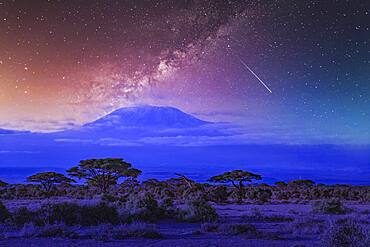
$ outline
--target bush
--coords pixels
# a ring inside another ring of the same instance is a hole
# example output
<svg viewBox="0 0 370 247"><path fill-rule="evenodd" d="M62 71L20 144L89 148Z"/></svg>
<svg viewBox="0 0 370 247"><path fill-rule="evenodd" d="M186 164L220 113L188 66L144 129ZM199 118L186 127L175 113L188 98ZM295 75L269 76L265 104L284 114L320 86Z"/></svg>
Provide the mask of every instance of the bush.
<svg viewBox="0 0 370 247"><path fill-rule="evenodd" d="M257 236L258 234L258 232L255 226L248 224L243 224L239 223L237 224L224 224L220 225L219 230L222 233L226 235L243 235L248 238L252 238Z"/></svg>
<svg viewBox="0 0 370 247"><path fill-rule="evenodd" d="M69 235L66 226L63 224L57 224L55 225L46 225L42 227L41 228L40 234L36 237L43 237L47 238L54 237L65 237Z"/></svg>
<svg viewBox="0 0 370 247"><path fill-rule="evenodd" d="M119 201L120 198L116 196L109 194L103 194L101 198L102 201L110 202L114 202Z"/></svg>
<svg viewBox="0 0 370 247"><path fill-rule="evenodd" d="M27 223L31 223L31 221L34 225L37 221L38 226L39 225L43 224L36 219L37 214L36 213L29 210L28 209L27 207L19 207L12 215L12 220L14 224L18 226L22 226L26 224Z"/></svg>
<svg viewBox="0 0 370 247"><path fill-rule="evenodd" d="M81 209L81 220L80 224L83 225L96 225L104 223L117 224L118 224L120 220L119 217L118 213L115 207L109 206L108 205L104 203L99 203L101 204L90 206L83 206Z"/></svg>
<svg viewBox="0 0 370 247"><path fill-rule="evenodd" d="M194 222L212 222L216 220L217 220L218 216L215 209L206 201L202 199L196 199L187 203L186 208L184 211L180 211L180 218L187 221Z"/></svg>
<svg viewBox="0 0 370 247"><path fill-rule="evenodd" d="M217 232L219 227L220 226L216 223L212 223L208 222L207 223L203 223L201 226L201 231L204 232Z"/></svg>
<svg viewBox="0 0 370 247"><path fill-rule="evenodd" d="M82 206L74 203L63 203L59 204L53 204L45 205L38 210L33 212L24 207L18 209L13 215L13 221L16 225L21 226L27 223L32 223L38 226L58 224L63 223L69 226L76 225L88 226L106 223L114 224L118 224L120 221L117 210L115 208L102 203L95 205L86 205Z"/></svg>
<svg viewBox="0 0 370 247"><path fill-rule="evenodd" d="M326 199L328 200L324 200L316 202L313 205L313 212L317 213L332 214L344 214L346 211L342 204L340 200L336 199Z"/></svg>
<svg viewBox="0 0 370 247"><path fill-rule="evenodd" d="M115 226L108 224L99 225L95 228L85 231L81 237L89 238L99 240L125 239L130 238L147 238L154 239L163 237L158 231L155 225L138 222L134 222L136 223Z"/></svg>
<svg viewBox="0 0 370 247"><path fill-rule="evenodd" d="M363 247L370 246L367 244L370 244L368 236L360 224L352 219L342 219L334 222L329 229L322 240L322 246L325 247Z"/></svg>
<svg viewBox="0 0 370 247"><path fill-rule="evenodd" d="M311 218L300 218L293 222L292 224L288 225L288 231L294 235L300 237L303 235L319 235L323 233L326 228L326 223L324 220L320 220ZM287 226L282 226L285 227Z"/></svg>
<svg viewBox="0 0 370 247"><path fill-rule="evenodd" d="M294 218L288 216L282 215L275 215L277 214L271 215L263 215L261 211L257 208L252 208L251 210L251 214L243 215L242 218L243 221L252 222L290 222L294 221Z"/></svg>
<svg viewBox="0 0 370 247"><path fill-rule="evenodd" d="M33 238L38 237L42 238L59 237L65 237L69 235L69 234L65 225L61 224L55 225L35 226L35 225L31 223L26 223L18 233L18 237Z"/></svg>
<svg viewBox="0 0 370 247"><path fill-rule="evenodd" d="M44 214L45 220L46 223L52 224L62 222L66 224L67 225L76 225L81 223L83 219L82 215L82 207L74 203L62 203L60 204L56 204L46 205L41 208L37 213L41 215Z"/></svg>
<svg viewBox="0 0 370 247"><path fill-rule="evenodd" d="M40 209L39 213L45 212L45 221L50 224L53 224L62 222L68 225L81 225L86 226L102 224L104 223L117 224L119 223L119 217L116 208L109 206L104 203L100 203L96 205L87 205L81 206L77 204L73 203L63 203L61 204L55 204L49 205Z"/></svg>
<svg viewBox="0 0 370 247"><path fill-rule="evenodd" d="M154 222L162 218L163 218L164 214L163 210L158 205L158 203L151 194L146 193L141 195L132 194L128 199L125 205L126 214L126 218L130 221L143 221Z"/></svg>
<svg viewBox="0 0 370 247"><path fill-rule="evenodd" d="M267 189L264 189L258 188L252 192L250 192L248 193L248 197L255 200L258 203L262 204L266 203L271 200L272 194L271 190Z"/></svg>
<svg viewBox="0 0 370 247"><path fill-rule="evenodd" d="M9 218L10 218L10 214L6 207L5 207L1 201L0 202L0 223L2 223Z"/></svg>
<svg viewBox="0 0 370 247"><path fill-rule="evenodd" d="M210 202L211 201L218 203L223 203L227 202L228 198L228 192L226 187L224 186L213 186L208 192L207 198Z"/></svg>

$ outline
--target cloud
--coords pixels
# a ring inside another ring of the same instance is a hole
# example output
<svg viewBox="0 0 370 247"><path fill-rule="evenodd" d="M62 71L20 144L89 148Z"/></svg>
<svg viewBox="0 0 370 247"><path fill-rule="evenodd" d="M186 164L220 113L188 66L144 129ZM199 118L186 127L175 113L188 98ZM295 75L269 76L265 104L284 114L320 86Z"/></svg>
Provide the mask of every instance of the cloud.
<svg viewBox="0 0 370 247"><path fill-rule="evenodd" d="M34 151L20 150L0 150L0 154L34 154L39 153L38 151Z"/></svg>
<svg viewBox="0 0 370 247"><path fill-rule="evenodd" d="M350 136L326 135L322 133L308 130L304 131L293 126L282 126L264 127L257 124L248 126L226 123L216 123L193 128L172 128L166 129L131 127L127 128L123 127L112 129L108 126L99 126L99 129L92 128L84 134L86 138L74 136L69 138L55 138L55 142L78 143L107 146L134 146L157 145L184 146L238 145L255 144L327 144L356 143L356 140L351 140Z"/></svg>
<svg viewBox="0 0 370 247"><path fill-rule="evenodd" d="M0 127L6 129L23 131L27 130L31 130L34 132L52 132L75 128L75 127L80 126L77 124L77 120L72 119L56 120L52 120L32 119L21 119L15 122L0 122Z"/></svg>
<svg viewBox="0 0 370 247"><path fill-rule="evenodd" d="M60 142L73 143L94 143L94 141L90 139L82 139L74 138L76 139L72 138L58 138L53 140L56 142Z"/></svg>

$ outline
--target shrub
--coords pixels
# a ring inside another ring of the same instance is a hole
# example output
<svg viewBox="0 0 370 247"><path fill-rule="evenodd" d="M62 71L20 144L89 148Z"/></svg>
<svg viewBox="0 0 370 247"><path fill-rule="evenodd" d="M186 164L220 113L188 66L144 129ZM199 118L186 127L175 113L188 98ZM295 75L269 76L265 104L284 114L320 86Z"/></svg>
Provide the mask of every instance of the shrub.
<svg viewBox="0 0 370 247"><path fill-rule="evenodd" d="M0 223L2 223L9 218L10 218L10 214L6 207L5 207L1 201L0 202Z"/></svg>
<svg viewBox="0 0 370 247"><path fill-rule="evenodd" d="M326 199L328 200L324 200L316 202L313 205L313 212L317 213L332 214L344 214L346 211L342 204L340 200L336 199Z"/></svg>
<svg viewBox="0 0 370 247"><path fill-rule="evenodd" d="M81 206L78 205L74 203L60 203L62 204L57 204L45 205L36 213L40 214L44 214L45 220L47 223L52 224L62 222L66 224L67 225L75 225L80 224L83 219L82 218L82 213Z"/></svg>
<svg viewBox="0 0 370 247"><path fill-rule="evenodd" d="M103 194L101 198L102 201L110 202L114 202L119 201L120 198L116 196L109 194Z"/></svg>
<svg viewBox="0 0 370 247"><path fill-rule="evenodd" d="M126 215L129 221L145 221L154 222L158 220L164 216L164 212L158 205L158 203L151 194L147 193L140 195L132 194L128 199L125 205Z"/></svg>
<svg viewBox="0 0 370 247"><path fill-rule="evenodd" d="M93 239L101 241L107 241L111 239L112 239L113 229L114 229L112 225L110 224L101 224L96 226L87 228L82 230L78 230L77 229L75 238L78 239Z"/></svg>
<svg viewBox="0 0 370 247"><path fill-rule="evenodd" d="M223 203L227 202L228 198L228 192L226 187L224 186L213 186L208 192L207 198L209 201L213 201L217 203Z"/></svg>
<svg viewBox="0 0 370 247"><path fill-rule="evenodd" d="M96 225L105 223L118 224L119 222L119 218L117 210L115 208L102 203L95 205L86 205L82 206L74 203L62 203L60 204L51 204L42 206L39 210L33 212L24 207L18 209L13 215L13 221L16 225L21 226L27 223L32 223L37 226L50 225L56 224L63 223L69 226L74 225L81 225L85 226Z"/></svg>
<svg viewBox="0 0 370 247"><path fill-rule="evenodd" d="M329 229L325 235L322 240L322 246L325 247L364 247L369 246L369 238L364 230L359 223L351 219L342 219L334 222Z"/></svg>
<svg viewBox="0 0 370 247"><path fill-rule="evenodd" d="M119 216L117 211L115 207L109 206L108 205L104 203L99 203L101 204L90 206L85 206L81 208L82 212L81 213L81 225L95 225L104 223L117 224L119 223Z"/></svg>
<svg viewBox="0 0 370 247"><path fill-rule="evenodd" d="M201 226L201 231L204 232L217 232L219 227L220 226L216 223L212 223L208 222L207 223L203 223Z"/></svg>
<svg viewBox="0 0 370 247"><path fill-rule="evenodd" d="M292 224L288 225L288 231L294 235L296 236L309 235L319 235L323 233L326 228L326 222L323 220L316 219L310 218L303 218L298 219L294 222Z"/></svg>
<svg viewBox="0 0 370 247"><path fill-rule="evenodd" d="M47 238L54 237L66 237L70 234L67 228L64 224L57 224L55 225L47 225L40 227L41 229L39 235L36 237L43 237Z"/></svg>
<svg viewBox="0 0 370 247"><path fill-rule="evenodd" d="M194 199L196 200L189 201L186 206L186 208L184 211L180 211L180 218L187 221L194 222L211 222L217 220L218 216L215 209L206 201L202 199Z"/></svg>
<svg viewBox="0 0 370 247"><path fill-rule="evenodd" d="M174 202L172 198L170 197L163 197L160 201L160 207L162 207L164 209L169 209L173 208L174 204Z"/></svg>
<svg viewBox="0 0 370 247"><path fill-rule="evenodd" d="M248 193L250 198L254 199L258 203L263 204L271 200L272 194L271 190L267 189L263 189L259 188L254 191L250 193Z"/></svg>
<svg viewBox="0 0 370 247"><path fill-rule="evenodd" d="M134 222L136 223L115 226L108 224L104 224L100 225L95 228L84 231L83 237L99 240L126 239L129 238L148 238L153 239L162 237L158 231L155 225L138 222Z"/></svg>
<svg viewBox="0 0 370 247"><path fill-rule="evenodd" d="M251 214L249 215L243 215L242 218L243 221L265 222L290 222L294 221L294 218L288 216L282 215L263 215L259 209L257 208L252 208L251 210Z"/></svg>
<svg viewBox="0 0 370 247"><path fill-rule="evenodd" d="M104 223L117 224L119 223L119 218L117 209L104 203L100 203L96 205L87 205L81 206L77 204L73 203L63 203L61 204L55 204L49 205L40 209L39 213L45 212L45 221L50 224L58 223L62 222L68 225L81 225L86 226L102 224Z"/></svg>
<svg viewBox="0 0 370 247"><path fill-rule="evenodd" d="M62 224L54 225L36 226L32 223L27 223L22 227L17 236L20 237L30 238L39 237L43 238L58 237L65 237L69 235L66 226Z"/></svg>
<svg viewBox="0 0 370 247"><path fill-rule="evenodd" d="M23 237L27 238L34 237L38 235L40 231L39 227L36 226L32 223L27 223L23 225L23 226L19 232L19 237Z"/></svg>
<svg viewBox="0 0 370 247"><path fill-rule="evenodd" d="M36 213L29 210L28 209L27 207L19 207L12 215L12 220L16 226L22 226L26 224L27 223L31 223L31 222L35 223L37 220L38 225L42 224L36 219Z"/></svg>
<svg viewBox="0 0 370 247"><path fill-rule="evenodd" d="M224 224L220 225L219 230L222 233L226 235L243 235L247 237L248 238L252 238L257 236L258 234L258 232L255 226L248 224L236 223L232 223L234 224Z"/></svg>

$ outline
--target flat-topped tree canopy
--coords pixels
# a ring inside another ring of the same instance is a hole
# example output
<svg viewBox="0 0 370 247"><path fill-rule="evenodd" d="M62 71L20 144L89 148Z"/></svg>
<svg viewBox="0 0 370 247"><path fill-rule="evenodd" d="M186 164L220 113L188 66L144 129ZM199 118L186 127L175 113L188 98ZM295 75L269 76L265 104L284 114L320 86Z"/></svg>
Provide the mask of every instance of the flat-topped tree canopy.
<svg viewBox="0 0 370 247"><path fill-rule="evenodd" d="M81 179L83 178L86 179L87 184L100 188L102 192L106 192L109 186L117 183L118 178L126 177L137 178L141 174L140 170L133 168L131 164L125 161L121 158L105 158L103 159L93 159L83 160L79 162L78 166L73 167L67 171L69 175Z"/></svg>
<svg viewBox="0 0 370 247"><path fill-rule="evenodd" d="M28 177L27 176L27 181L33 183L40 183L43 188L46 192L46 193L50 193L53 188L54 184L68 184L76 181L72 180L74 179L69 178L62 174L54 172L41 172L35 174Z"/></svg>
<svg viewBox="0 0 370 247"><path fill-rule="evenodd" d="M261 180L262 178L260 175L245 171L241 170L235 170L227 172L226 172L222 174L211 177L208 181L212 182L223 183L243 182L250 182L254 179L255 180Z"/></svg>
<svg viewBox="0 0 370 247"><path fill-rule="evenodd" d="M74 182L74 180L69 178L62 174L54 172L41 172L27 177L27 181L30 182L43 183L51 183L55 184L66 183Z"/></svg>
<svg viewBox="0 0 370 247"><path fill-rule="evenodd" d="M297 187L309 187L314 185L315 183L314 181L307 179L300 179L296 180L293 180L288 182L288 186Z"/></svg>
<svg viewBox="0 0 370 247"><path fill-rule="evenodd" d="M255 174L247 171L239 170L232 170L234 171L225 172L219 175L214 176L212 177L208 180L209 182L224 183L230 183L237 189L238 195L238 201L240 202L244 199L245 195L244 186L243 182L250 182L253 180L260 180L262 179L261 175Z"/></svg>

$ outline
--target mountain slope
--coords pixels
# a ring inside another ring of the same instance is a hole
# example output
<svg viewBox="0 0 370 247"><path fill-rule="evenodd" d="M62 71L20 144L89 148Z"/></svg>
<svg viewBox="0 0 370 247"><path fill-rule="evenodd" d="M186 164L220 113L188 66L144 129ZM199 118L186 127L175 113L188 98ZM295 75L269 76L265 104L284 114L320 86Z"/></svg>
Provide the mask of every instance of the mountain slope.
<svg viewBox="0 0 370 247"><path fill-rule="evenodd" d="M194 117L175 108L171 107L166 107L146 105L145 106L129 107L119 109L95 121L88 124L84 125L84 127L109 127L113 128L130 127L147 127L170 128L184 128L195 127L211 123L207 122Z"/></svg>

